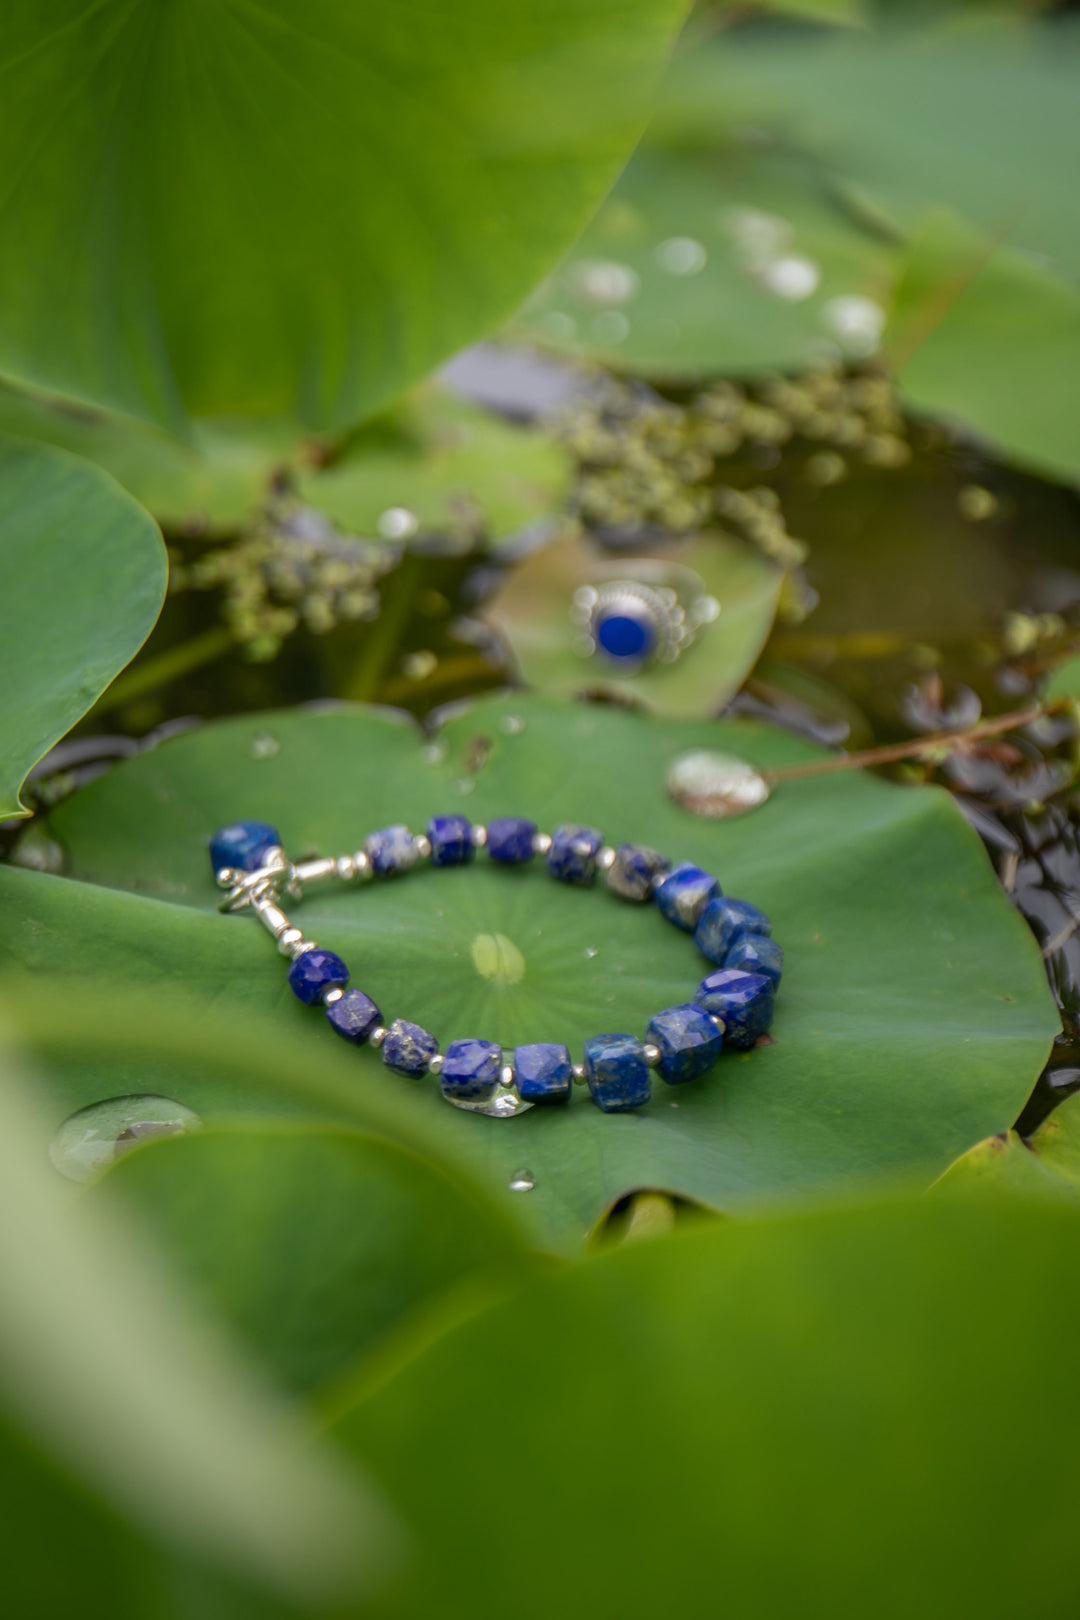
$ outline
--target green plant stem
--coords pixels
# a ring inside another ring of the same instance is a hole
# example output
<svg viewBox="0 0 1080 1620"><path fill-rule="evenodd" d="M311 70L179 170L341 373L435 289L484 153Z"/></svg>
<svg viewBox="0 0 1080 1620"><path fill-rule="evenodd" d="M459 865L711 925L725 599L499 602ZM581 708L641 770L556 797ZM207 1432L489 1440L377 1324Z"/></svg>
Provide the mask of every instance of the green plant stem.
<svg viewBox="0 0 1080 1620"><path fill-rule="evenodd" d="M97 705L98 711L109 711L155 690L171 681L221 656L236 645L235 636L224 626L216 626L144 662L128 668L117 677L102 696Z"/></svg>

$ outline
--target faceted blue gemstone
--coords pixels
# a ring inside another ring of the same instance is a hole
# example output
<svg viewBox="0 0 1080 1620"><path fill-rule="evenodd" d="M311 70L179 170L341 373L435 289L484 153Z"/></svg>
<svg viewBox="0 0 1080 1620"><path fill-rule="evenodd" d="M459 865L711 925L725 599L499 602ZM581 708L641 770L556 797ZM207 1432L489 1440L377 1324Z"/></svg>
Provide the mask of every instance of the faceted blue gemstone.
<svg viewBox="0 0 1080 1620"><path fill-rule="evenodd" d="M592 1037L584 1042L584 1062L586 1077L593 1100L603 1111L627 1111L648 1103L651 1093L651 1078L641 1042L627 1033L609 1033Z"/></svg>
<svg viewBox="0 0 1080 1620"><path fill-rule="evenodd" d="M750 903L723 897L716 897L708 902L700 915L695 932L695 941L702 954L715 963L724 964L728 953L738 938L747 933L766 935L771 934L771 923L764 913Z"/></svg>
<svg viewBox="0 0 1080 1620"><path fill-rule="evenodd" d="M783 950L775 941L764 935L742 934L735 940L724 961L724 966L767 976L775 986L779 984L783 966Z"/></svg>
<svg viewBox="0 0 1080 1620"><path fill-rule="evenodd" d="M376 875L389 875L407 870L416 864L417 854L414 838L406 825L396 824L373 832L365 842L365 850L371 862L372 870Z"/></svg>
<svg viewBox="0 0 1080 1620"><path fill-rule="evenodd" d="M488 825L487 850L491 859L508 864L516 864L530 861L534 854L533 840L537 831L535 823L523 818L508 817L494 819Z"/></svg>
<svg viewBox="0 0 1080 1620"><path fill-rule="evenodd" d="M451 1042L444 1055L440 1079L442 1092L450 1100L473 1101L485 1101L492 1096L499 1079L502 1056L500 1046L482 1039L466 1038Z"/></svg>
<svg viewBox="0 0 1080 1620"><path fill-rule="evenodd" d="M595 857L603 845L603 837L596 829L567 823L557 828L552 836L552 843L547 858L548 871L554 877L570 884L585 885L591 883L595 874Z"/></svg>
<svg viewBox="0 0 1080 1620"><path fill-rule="evenodd" d="M226 867L244 871L256 871L261 865L269 848L280 845L280 837L277 828L259 821L238 821L218 831L209 842L211 866L215 874Z"/></svg>
<svg viewBox="0 0 1080 1620"><path fill-rule="evenodd" d="M636 901L645 901L652 896L656 882L669 871L670 865L666 858L647 846L624 844L616 848L614 861L606 873L606 884L616 893L625 898Z"/></svg>
<svg viewBox="0 0 1080 1620"><path fill-rule="evenodd" d="M667 919L686 931L693 931L702 911L710 899L720 894L720 887L717 879L692 863L681 863L656 885L655 897L658 908Z"/></svg>
<svg viewBox="0 0 1080 1620"><path fill-rule="evenodd" d="M403 1019L397 1019L389 1028L381 1049L384 1063L398 1072L411 1077L419 1077L425 1073L430 1060L438 1051L438 1043L434 1037L419 1025Z"/></svg>
<svg viewBox="0 0 1080 1620"><path fill-rule="evenodd" d="M461 815L451 814L432 818L428 825L427 835L431 845L431 862L437 867L465 864L473 859L474 851L471 823Z"/></svg>
<svg viewBox="0 0 1080 1620"><path fill-rule="evenodd" d="M593 635L598 647L612 659L641 662L650 654L656 644L656 631L648 618L623 612L609 614L598 618L593 627Z"/></svg>
<svg viewBox="0 0 1080 1620"><path fill-rule="evenodd" d="M663 1079L672 1085L695 1079L712 1067L721 1052L722 1035L703 1008L693 1003L685 1003L665 1009L653 1017L646 1031L646 1041L655 1044L661 1052L658 1071Z"/></svg>
<svg viewBox="0 0 1080 1620"><path fill-rule="evenodd" d="M349 977L349 971L342 959L333 952L317 948L300 955L294 960L287 974L288 983L295 995L304 1003L310 1005L320 1001L328 990L345 986Z"/></svg>
<svg viewBox="0 0 1080 1620"><path fill-rule="evenodd" d="M514 1052L514 1066L517 1089L522 1099L535 1104L563 1103L570 1099L572 1079L572 1064L569 1050L566 1046L550 1043L536 1043L517 1047Z"/></svg>
<svg viewBox="0 0 1080 1620"><path fill-rule="evenodd" d="M381 1023L381 1012L375 1003L363 992L357 988L345 989L342 996L326 1007L326 1017L331 1027L338 1035L354 1044L360 1045L367 1040L372 1030Z"/></svg>
<svg viewBox="0 0 1080 1620"><path fill-rule="evenodd" d="M724 968L709 974L702 980L694 995L694 1001L706 1011L722 1018L725 1025L724 1044L728 1049L745 1050L753 1046L759 1036L767 1031L773 1019L775 989L772 980L765 975L731 968Z"/></svg>

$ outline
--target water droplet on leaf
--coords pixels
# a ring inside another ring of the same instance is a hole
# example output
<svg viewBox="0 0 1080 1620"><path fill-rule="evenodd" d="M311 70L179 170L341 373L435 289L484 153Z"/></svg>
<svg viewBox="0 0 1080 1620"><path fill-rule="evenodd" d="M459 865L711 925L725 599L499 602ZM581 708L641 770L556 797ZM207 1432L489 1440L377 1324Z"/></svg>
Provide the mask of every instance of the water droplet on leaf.
<svg viewBox="0 0 1080 1620"><path fill-rule="evenodd" d="M676 757L667 771L666 784L669 795L679 804L694 814L711 819L719 819L744 813L764 803L770 795L771 788L760 772L747 762L732 755L706 750L694 750Z"/></svg>
<svg viewBox="0 0 1080 1620"><path fill-rule="evenodd" d="M83 1182L91 1179L124 1151L152 1137L179 1134L199 1128L202 1120L193 1110L173 1100L153 1094L137 1094L108 1099L88 1106L71 1115L60 1125L49 1146L49 1156L54 1168L70 1180Z"/></svg>
<svg viewBox="0 0 1080 1620"><path fill-rule="evenodd" d="M252 757L256 759L263 759L275 757L280 751L281 744L278 738L270 732L260 731L252 737L249 750Z"/></svg>
<svg viewBox="0 0 1080 1620"><path fill-rule="evenodd" d="M509 1182L509 1189L514 1192L526 1192L534 1189L536 1184L535 1179L531 1171L525 1168L519 1168L512 1173Z"/></svg>

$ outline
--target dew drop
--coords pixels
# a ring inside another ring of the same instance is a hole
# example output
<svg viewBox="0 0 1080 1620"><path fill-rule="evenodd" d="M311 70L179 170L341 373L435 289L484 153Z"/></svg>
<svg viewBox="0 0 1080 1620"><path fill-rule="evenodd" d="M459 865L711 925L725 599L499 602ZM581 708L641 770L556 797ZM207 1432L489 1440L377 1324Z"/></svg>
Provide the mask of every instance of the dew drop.
<svg viewBox="0 0 1080 1620"><path fill-rule="evenodd" d="M509 1182L509 1190L516 1192L527 1192L533 1190L536 1184L535 1179L531 1171L526 1168L519 1168L512 1173Z"/></svg>
<svg viewBox="0 0 1080 1620"><path fill-rule="evenodd" d="M708 750L693 750L675 757L667 772L666 785L670 797L692 813L710 819L719 819L742 814L764 803L772 791L764 777L749 763L734 756Z"/></svg>
<svg viewBox="0 0 1080 1620"><path fill-rule="evenodd" d="M274 757L280 752L281 742L274 734L267 731L261 731L254 734L249 745L249 752L254 759L265 759Z"/></svg>
<svg viewBox="0 0 1080 1620"><path fill-rule="evenodd" d="M598 954L598 948L594 946L589 946L585 948L583 953L586 958L595 958Z"/></svg>
<svg viewBox="0 0 1080 1620"><path fill-rule="evenodd" d="M406 540L414 536L419 528L419 520L416 514L406 507L391 507L381 513L376 524L378 535L385 540Z"/></svg>
<svg viewBox="0 0 1080 1620"><path fill-rule="evenodd" d="M157 1136L181 1134L201 1127L201 1119L193 1110L173 1100L153 1094L119 1096L90 1105L69 1116L59 1127L49 1146L49 1156L54 1168L70 1180L82 1182L90 1180L116 1158L139 1143Z"/></svg>
<svg viewBox="0 0 1080 1620"><path fill-rule="evenodd" d="M446 743L441 740L435 740L423 746L421 750L421 757L424 763L438 765L445 761L448 751Z"/></svg>
<svg viewBox="0 0 1080 1620"><path fill-rule="evenodd" d="M820 269L812 260L800 255L788 255L768 262L760 270L759 277L765 288L776 296L791 302L803 301L815 292L820 282Z"/></svg>
<svg viewBox="0 0 1080 1620"><path fill-rule="evenodd" d="M506 735L519 735L525 728L526 721L521 716L508 714L499 721L499 730Z"/></svg>
<svg viewBox="0 0 1080 1620"><path fill-rule="evenodd" d="M861 356L869 355L876 349L885 326L886 312L882 306L870 298L860 295L848 295L829 299L822 312L825 323L849 353Z"/></svg>
<svg viewBox="0 0 1080 1620"><path fill-rule="evenodd" d="M471 794L475 791L476 783L474 778L467 777L458 779L456 787L458 793L463 796L467 796Z"/></svg>

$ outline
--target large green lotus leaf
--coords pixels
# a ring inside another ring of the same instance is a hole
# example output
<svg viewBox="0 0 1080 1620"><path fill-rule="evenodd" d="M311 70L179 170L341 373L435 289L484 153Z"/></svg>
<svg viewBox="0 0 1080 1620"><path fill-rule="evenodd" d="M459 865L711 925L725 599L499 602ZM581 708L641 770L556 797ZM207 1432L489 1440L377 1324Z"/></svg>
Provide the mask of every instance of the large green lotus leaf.
<svg viewBox="0 0 1080 1620"><path fill-rule="evenodd" d="M855 299L873 315L887 303L896 253L895 243L843 204L815 164L798 154L772 152L719 139L714 149L666 150L656 143L644 145L635 155L607 203L568 257L510 328L573 354L596 355L610 364L663 378L772 367L804 367L819 356L823 343L844 339L842 300Z"/></svg>
<svg viewBox="0 0 1080 1620"><path fill-rule="evenodd" d="M438 1297L464 1284L495 1276L524 1253L516 1228L489 1205L470 1196L470 1188L404 1147L348 1127L268 1124L223 1126L155 1142L122 1157L88 1195L122 1196L144 1230L170 1254L201 1296L286 1386L303 1391L329 1380L362 1353L376 1352L392 1335L415 1331Z"/></svg>
<svg viewBox="0 0 1080 1620"><path fill-rule="evenodd" d="M954 1163L935 1186L944 1191L967 1191L973 1188L1048 1194L1076 1201L1080 1196L1080 1095L1074 1094L1059 1105L1026 1142L1015 1130L993 1137L972 1147Z"/></svg>
<svg viewBox="0 0 1080 1620"><path fill-rule="evenodd" d="M580 631L572 621L569 606L576 588L594 578L599 564L609 571L619 566L582 536L567 536L541 548L517 567L485 613L509 642L523 680L549 695L571 696L588 688L643 702L661 713L683 717L717 712L739 688L755 663L771 629L784 573L744 541L708 534L691 541L650 548L650 557L670 560L694 571L721 608L717 620L701 628L692 644L674 664L658 664L632 676L616 674L608 662L579 657L573 644Z"/></svg>
<svg viewBox="0 0 1080 1620"><path fill-rule="evenodd" d="M151 518L103 472L64 454L0 435L0 690L5 695L0 716L0 818L25 814L18 792L30 768L87 711L111 680L132 658L153 627L164 596L167 564L161 538Z"/></svg>
<svg viewBox="0 0 1080 1620"><path fill-rule="evenodd" d="M36 1107L37 1076L24 1071L4 1032L0 1049L0 1480L6 1597L12 1601L33 1582L28 1565L46 1538L39 1514L56 1512L48 1526L51 1563L67 1567L91 1538L101 1536L101 1553L79 1569L83 1592L76 1606L88 1613L112 1612L111 1579L119 1614L158 1613L135 1603L135 1590L151 1579L147 1567L163 1552L186 1555L294 1599L324 1600L380 1574L394 1550L393 1521L375 1492L340 1453L312 1444L300 1414L281 1402L176 1286L157 1254L107 1196L74 1209L70 1191L47 1163L43 1139L48 1124ZM59 1600L66 1584L54 1571L38 1569L35 1600L13 1612L48 1615L70 1612ZM72 1544L57 1539L70 1524Z"/></svg>
<svg viewBox="0 0 1080 1620"><path fill-rule="evenodd" d="M255 1008L268 1025L308 1041L314 1087L321 1053L341 1046L317 1016L292 1001L272 942L247 917L218 915L204 848L209 831L241 814L276 823L291 853L355 849L369 828L461 807L477 819L519 811L545 825L585 818L615 842L634 838L715 869L728 890L769 910L788 956L772 1046L730 1058L707 1080L657 1095L642 1113L604 1116L578 1095L568 1110L535 1110L510 1121L465 1114L443 1104L432 1081L417 1087L387 1074L374 1052L344 1053L376 1098L387 1083L403 1089L450 1151L482 1156L493 1193L521 1167L534 1172L536 1190L517 1196L551 1238L579 1235L615 1197L636 1186L660 1186L729 1210L842 1179L910 1170L930 1180L960 1151L1015 1119L1058 1027L1035 943L999 890L981 846L947 796L844 771L783 785L757 813L719 824L700 821L666 798L664 772L686 748L719 747L769 766L816 758L815 751L780 731L745 723L663 723L607 707L564 705L518 695L482 702L449 723L434 747L388 714L359 707L272 715L203 727L115 769L57 811L54 831L70 849L74 881L0 868L5 957L51 979L112 973L149 991L175 977L218 1007ZM641 1032L652 1011L687 999L705 968L689 937L599 888L594 894L552 883L541 870L497 871L481 858L475 868L425 872L351 892L312 892L295 914L310 935L339 950L386 1014L426 1021L441 1040L473 1033L502 1041L580 1040L606 1028ZM159 1083L152 1052L145 1054L141 1083L111 1090L156 1090L185 1100L163 1049L169 1084ZM62 1078L68 1106L92 1084L72 1051ZM277 737L278 753L255 760L249 745L256 731ZM233 1085L224 1107L244 1105Z"/></svg>
<svg viewBox="0 0 1080 1620"><path fill-rule="evenodd" d="M63 0L51 6L15 8L0 53L5 112L0 124L0 217L9 249L0 268L0 370L22 382L172 426L195 417L297 418L312 429L346 428L511 310L590 217L640 130L648 93L684 9L678 0L531 0L493 10L480 0L429 7L419 19L394 0L249 0L107 1L101 8Z"/></svg>
<svg viewBox="0 0 1080 1620"><path fill-rule="evenodd" d="M954 216L939 213L925 220L902 263L890 313L886 342L903 396L920 408L961 417L1013 455L1050 474L1074 476L1080 471L1080 431L1075 414L1073 380L1080 365L1080 290L1043 265L976 232Z"/></svg>
<svg viewBox="0 0 1080 1620"><path fill-rule="evenodd" d="M599 1615L738 1616L742 1619L880 1620L1051 1617L1075 1613L1080 1592L1072 1545L1080 1399L1075 1380L1058 1380L1050 1420L1024 1420L1016 1404L1045 1385L1048 1366L1080 1333L1080 1212L1057 1205L946 1199L856 1207L794 1218L706 1224L663 1239L624 1246L553 1276L454 1329L339 1420L338 1428L370 1464L413 1530L417 1550L398 1590L374 1606L380 1620L420 1616L587 1620ZM486 1511L493 1481L505 1481L516 1534Z"/></svg>

